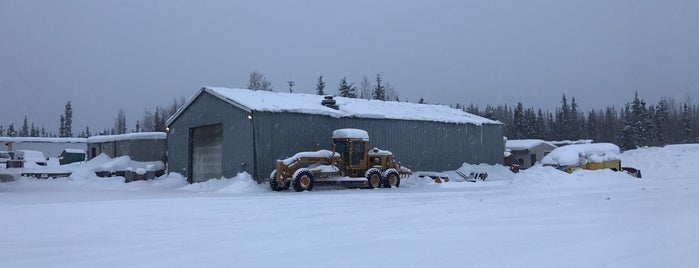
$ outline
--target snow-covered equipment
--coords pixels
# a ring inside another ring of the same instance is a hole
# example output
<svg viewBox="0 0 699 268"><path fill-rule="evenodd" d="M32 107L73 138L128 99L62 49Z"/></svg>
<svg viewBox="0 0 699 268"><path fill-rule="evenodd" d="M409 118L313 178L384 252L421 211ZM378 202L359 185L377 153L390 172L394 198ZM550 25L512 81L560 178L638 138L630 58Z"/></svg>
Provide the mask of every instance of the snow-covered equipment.
<svg viewBox="0 0 699 268"><path fill-rule="evenodd" d="M332 134L333 145L331 150L321 150L313 152L300 152L289 158L277 161L275 170L270 173L270 187L275 191L280 191L292 188L296 191L310 191L317 184L341 184L354 187L369 188L390 188L399 186L401 177L405 177L412 174L411 170L398 164L390 151L382 150L377 148L369 149L369 135L363 129L336 129Z"/></svg>
<svg viewBox="0 0 699 268"><path fill-rule="evenodd" d="M541 163L546 166L552 166L564 171L570 173L577 169L597 170L600 169L610 169L616 171L624 171L637 178L641 178L641 171L635 168L621 166L621 160L619 155L620 151L619 146L609 143L595 143L593 144L577 144L564 146L555 149L549 154L542 159Z"/></svg>

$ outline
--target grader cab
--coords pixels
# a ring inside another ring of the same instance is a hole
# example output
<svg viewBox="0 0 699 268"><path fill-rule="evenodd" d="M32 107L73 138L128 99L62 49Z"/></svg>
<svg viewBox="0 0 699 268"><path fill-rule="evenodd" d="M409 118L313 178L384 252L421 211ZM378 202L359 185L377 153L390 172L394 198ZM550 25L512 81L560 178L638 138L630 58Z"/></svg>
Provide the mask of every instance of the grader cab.
<svg viewBox="0 0 699 268"><path fill-rule="evenodd" d="M300 152L289 158L282 160L277 160L275 169L270 175L270 187L275 191L280 191L292 188L296 191L312 190L313 186L317 184L341 184L352 187L371 188L385 188L398 187L400 183L400 178L413 174L409 169L401 166L396 162L391 152L375 148L369 149L369 136L366 131L358 129L338 129L333 132L333 139L332 151L324 150L312 152Z"/></svg>

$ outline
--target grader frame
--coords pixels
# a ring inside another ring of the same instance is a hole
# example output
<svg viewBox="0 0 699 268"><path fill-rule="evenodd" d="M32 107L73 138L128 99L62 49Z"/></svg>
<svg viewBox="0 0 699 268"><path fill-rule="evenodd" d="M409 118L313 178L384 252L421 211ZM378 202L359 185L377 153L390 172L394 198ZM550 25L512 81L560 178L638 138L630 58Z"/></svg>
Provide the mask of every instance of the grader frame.
<svg viewBox="0 0 699 268"><path fill-rule="evenodd" d="M401 166L396 162L391 152L382 150L376 148L368 149L369 143L368 135L364 130L348 129L343 129L333 132L333 139L332 151L324 150L313 152L302 152L283 160L277 160L275 169L270 176L270 186L275 192L292 188L296 191L312 190L313 186L317 184L342 184L353 187L370 188L390 188L399 186L401 177L406 177L413 173L408 169ZM348 133L351 135L342 135Z"/></svg>

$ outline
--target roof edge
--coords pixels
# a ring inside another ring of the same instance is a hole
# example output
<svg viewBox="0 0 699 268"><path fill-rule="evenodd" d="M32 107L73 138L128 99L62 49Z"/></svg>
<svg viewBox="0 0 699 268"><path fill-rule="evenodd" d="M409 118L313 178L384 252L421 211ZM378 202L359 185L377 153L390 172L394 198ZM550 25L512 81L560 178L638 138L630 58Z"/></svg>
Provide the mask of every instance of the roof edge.
<svg viewBox="0 0 699 268"><path fill-rule="evenodd" d="M252 112L252 109L234 101L227 98L217 93L213 90L206 86L204 86L197 91L187 102L176 111L176 113L171 116L166 122L166 126L170 126L197 98L205 92L234 106L244 110L248 112Z"/></svg>

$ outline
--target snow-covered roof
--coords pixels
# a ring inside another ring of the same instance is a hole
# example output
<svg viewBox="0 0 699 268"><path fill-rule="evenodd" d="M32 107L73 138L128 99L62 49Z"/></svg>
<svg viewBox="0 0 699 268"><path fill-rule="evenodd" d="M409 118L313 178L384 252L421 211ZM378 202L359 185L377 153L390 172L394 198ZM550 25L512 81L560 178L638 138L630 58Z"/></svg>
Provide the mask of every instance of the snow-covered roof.
<svg viewBox="0 0 699 268"><path fill-rule="evenodd" d="M358 139L369 140L369 135L367 131L359 129L346 128L344 129L338 129L334 131L333 130L332 137L333 139L338 138L351 138Z"/></svg>
<svg viewBox="0 0 699 268"><path fill-rule="evenodd" d="M543 140L535 139L523 139L521 140L507 140L505 145L507 149L514 150L528 150L533 148L541 144L548 144L554 147L556 146L552 144Z"/></svg>
<svg viewBox="0 0 699 268"><path fill-rule="evenodd" d="M45 143L86 143L88 139L84 138L57 138L35 137L0 137L0 142L9 142L20 143L24 142Z"/></svg>
<svg viewBox="0 0 699 268"><path fill-rule="evenodd" d="M177 118L196 97L205 92L217 97L237 107L247 111L284 112L324 115L338 118L343 117L350 117L384 119L392 119L457 123L467 123L476 125L487 124L501 124L500 122L488 119L442 105L422 104L392 101L369 100L354 98L334 97L339 110L324 106L320 103L324 99L323 95L261 91L254 91L246 89L237 89L214 87L204 87L171 117L167 121L168 126Z"/></svg>
<svg viewBox="0 0 699 268"><path fill-rule="evenodd" d="M167 134L163 132L143 132L139 133L132 133L117 135L108 135L94 136L87 138L87 143L97 143L114 141L129 140L157 139L166 139Z"/></svg>
<svg viewBox="0 0 699 268"><path fill-rule="evenodd" d="M620 159L619 156L620 150L618 146L610 143L594 143L592 144L577 144L560 147L555 149L541 160L542 164L558 165L563 166L579 164L580 158L582 155L587 161L596 162L600 162L610 160L616 160Z"/></svg>
<svg viewBox="0 0 699 268"><path fill-rule="evenodd" d="M67 148L69 149L65 149L63 150L67 153L71 153L84 154L86 153L85 150L77 149L73 149Z"/></svg>

